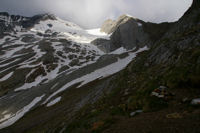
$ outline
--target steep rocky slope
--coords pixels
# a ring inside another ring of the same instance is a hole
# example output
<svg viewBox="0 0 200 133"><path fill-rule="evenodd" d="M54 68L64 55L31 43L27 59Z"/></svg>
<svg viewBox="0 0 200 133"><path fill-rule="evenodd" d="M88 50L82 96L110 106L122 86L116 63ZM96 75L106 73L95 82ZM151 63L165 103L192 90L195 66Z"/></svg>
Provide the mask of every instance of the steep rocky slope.
<svg viewBox="0 0 200 133"><path fill-rule="evenodd" d="M31 105L36 104L31 111L11 126L1 130L2 133L16 133L21 132L34 133L47 132L51 133L64 132L121 132L139 132L184 132L188 133L200 131L199 126L200 121L199 112L200 114L199 106L191 106L191 100L200 97L200 93L199 88L200 84L200 55L199 51L200 45L200 39L199 0L194 0L193 5L180 20L174 23L165 23L161 24L143 23L141 28L136 20L129 16L125 16L124 22L117 26L109 40L100 39L101 43L96 44L100 49L109 52L121 47L123 48L113 52L119 55L107 54L103 55L95 60L93 64L84 66L73 73L68 74L67 71L48 82L24 91L13 93L12 91L0 99L1 113L4 117L1 121L5 118L9 116L9 111L16 112L21 115L20 109L24 107L24 110L31 107L23 105ZM150 94L160 87L165 89L166 96L159 98ZM140 36L133 36L133 32L138 34L138 30L145 37L136 44L136 39L140 39ZM119 29L126 29L130 26L133 27L129 34L129 30L124 33ZM138 50L141 46L142 48L147 40L150 49L145 48ZM122 52L126 49L130 49L136 47L133 52ZM127 66L125 70L121 70L137 55L137 57ZM126 42L126 44L116 45L117 41ZM121 38L114 43L110 43L112 39L116 40L119 36ZM34 31L42 30L40 26L36 26ZM142 113L133 118L134 113ZM127 45L127 42L133 42L133 45ZM101 45L105 43L106 48L98 45ZM68 40L75 36L68 36ZM109 25L113 26L112 21ZM120 69L115 66L121 66ZM24 103L25 99L29 101ZM92 39L96 38L92 35ZM89 53L91 49L87 49ZM41 34L48 34L48 32ZM129 37L125 36L127 33ZM24 98L19 100L22 96ZM17 101L15 97L18 97Z"/></svg>
<svg viewBox="0 0 200 133"><path fill-rule="evenodd" d="M0 89L0 95L3 95L9 91L14 90L20 90L27 89L42 83L47 82L57 77L58 75L67 70L72 71L73 69L77 69L89 63L95 62L98 57L104 53L99 50L94 46L88 44L91 40L97 37L92 35L91 35L76 25L69 22L66 22L59 19L52 15L47 15L49 14L35 16L31 18L19 17L19 18L7 15L5 17L4 13L1 17L4 15L4 21L3 23L7 29L3 32L1 41L0 50L0 82L1 80ZM32 23L30 27L25 27L29 24L26 23Z"/></svg>
<svg viewBox="0 0 200 133"><path fill-rule="evenodd" d="M118 49L111 53L105 53L89 42L97 38L109 38L109 36L104 33L100 33L98 29L90 30L85 30L77 25L67 21L62 20L56 16L48 14L38 15L31 17L25 17L10 15L7 13L0 13L1 21L0 54L0 130L8 127L8 132L12 131L11 125L12 125L25 117L23 116L37 107L36 112L40 114L27 120L29 121L36 121L33 123L29 122L25 122L24 126L20 128L20 131L15 129L13 132L23 132L28 129L49 121L54 119L58 114L62 114L68 112L65 119L70 119L74 114L78 110L84 105L95 101L102 95L104 90L103 86L108 86L110 79L101 82L102 84L97 84L92 87L94 88L85 88L91 82L106 78L118 72L126 67L138 53L149 49L146 47L129 51ZM77 95L68 99L65 94L70 95ZM35 118L39 118L45 117L38 123ZM57 113L52 114L52 110L57 111ZM66 104L58 104L63 102ZM59 124L63 121L58 121ZM81 90L84 88L85 92Z"/></svg>
<svg viewBox="0 0 200 133"><path fill-rule="evenodd" d="M150 49L150 50L139 54L134 61L130 63L128 67L117 75L114 78L110 85L116 85L109 94L105 94L103 98L98 101L97 103L85 106L77 115L77 120L74 121L66 127L65 132L90 132L121 133L130 133L134 132L138 133L145 132L150 132L157 133L164 132L169 133L174 132L183 133L195 133L200 132L199 124L200 122L200 111L199 104L194 105L193 99L200 97L200 61L200 18L199 20L200 12L200 5L199 0L194 0L191 7L183 16L180 20L170 25L170 27ZM163 92L159 92L159 88L165 88Z"/></svg>
<svg viewBox="0 0 200 133"><path fill-rule="evenodd" d="M111 35L109 40L105 39L97 39L92 42L93 44L97 45L97 47L106 52L110 52L115 50L121 47L123 47L128 50L135 48L139 48L147 45L147 46L151 47L154 43L162 37L173 24L174 23L167 23L157 24L146 22L143 21L132 17L133 16L126 15L122 15L116 20L106 20L102 26L101 31Z"/></svg>

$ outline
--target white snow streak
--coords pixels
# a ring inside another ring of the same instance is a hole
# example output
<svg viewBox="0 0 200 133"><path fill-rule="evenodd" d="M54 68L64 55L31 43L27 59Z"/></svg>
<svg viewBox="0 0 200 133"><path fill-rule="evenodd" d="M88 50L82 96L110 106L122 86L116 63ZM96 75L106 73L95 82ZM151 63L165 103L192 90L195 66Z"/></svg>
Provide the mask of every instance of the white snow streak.
<svg viewBox="0 0 200 133"><path fill-rule="evenodd" d="M41 95L43 96L37 97L31 102L31 103L24 107L15 114L14 115L6 114L3 119L0 119L0 122L5 121L2 123L0 123L0 129L7 127L13 124L21 118L28 112L29 112L30 109L35 106L38 102L42 100L42 98L46 95Z"/></svg>
<svg viewBox="0 0 200 133"><path fill-rule="evenodd" d="M6 75L0 79L0 82L4 81L8 79L12 76L14 72L10 72L10 73Z"/></svg>
<svg viewBox="0 0 200 133"><path fill-rule="evenodd" d="M46 106L49 107L54 105L60 101L61 99L61 97L59 97L49 102Z"/></svg>
<svg viewBox="0 0 200 133"><path fill-rule="evenodd" d="M88 83L97 79L106 77L110 75L112 75L118 72L126 67L132 60L132 59L136 57L137 53L147 50L149 49L146 47L144 47L133 53L130 53L129 56L123 59L119 59L118 61L103 68L101 68L95 71L83 76L72 81L68 83L58 90L51 95L45 100L44 104L46 104L51 98L64 91L71 86L76 84L82 82L78 87L80 87Z"/></svg>
<svg viewBox="0 0 200 133"><path fill-rule="evenodd" d="M13 56L17 51L19 51L24 48L24 46L20 46L20 47L15 48L11 50L7 51L6 52L3 56L0 57L2 58L9 58Z"/></svg>
<svg viewBox="0 0 200 133"><path fill-rule="evenodd" d="M97 29L93 29L87 30L88 33L92 35L102 36L106 36L109 35L104 32L99 31L102 29L98 28Z"/></svg>
<svg viewBox="0 0 200 133"><path fill-rule="evenodd" d="M121 54L127 52L127 51L124 47L120 47L122 48L117 49L114 51L108 54Z"/></svg>

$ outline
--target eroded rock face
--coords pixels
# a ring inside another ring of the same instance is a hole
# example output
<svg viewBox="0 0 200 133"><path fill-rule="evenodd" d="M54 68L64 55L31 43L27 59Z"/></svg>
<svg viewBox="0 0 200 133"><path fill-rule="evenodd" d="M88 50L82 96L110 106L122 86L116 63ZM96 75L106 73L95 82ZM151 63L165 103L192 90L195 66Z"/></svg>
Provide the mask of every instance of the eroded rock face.
<svg viewBox="0 0 200 133"><path fill-rule="evenodd" d="M148 37L146 33L144 33L142 25L143 25L142 23L135 19L131 17L127 16L121 16L118 21L116 29L111 36L111 43L114 47L114 48L110 50L112 51L118 48L123 47L129 50L130 49L137 47L143 47L146 43L147 40L148 42Z"/></svg>
<svg viewBox="0 0 200 133"><path fill-rule="evenodd" d="M159 64L164 63L170 65L175 64L175 63L180 61L181 60L181 56L185 54L184 53L183 51L187 51L193 50L195 51L200 45L200 31L200 5L199 0L194 0L192 5L189 9L177 22L173 23L168 31L162 37L162 39L159 43L159 39L157 42L158 46L154 50L149 57L149 62L154 62L155 64Z"/></svg>
<svg viewBox="0 0 200 133"><path fill-rule="evenodd" d="M198 0L193 0L193 2L190 8L185 14L186 16L186 14L190 14L191 12L195 10L199 10L200 8L200 1Z"/></svg>
<svg viewBox="0 0 200 133"><path fill-rule="evenodd" d="M135 48L140 48L146 45L150 48L154 43L155 42L162 38L162 37L173 25L173 23L166 23L156 24L148 22L145 22L141 20L132 17L128 15L121 15L116 21L112 20L109 20L105 21L101 28L101 31L111 35L110 40L100 39L94 40L92 43L99 47L101 49L106 52L110 52L115 50L121 47L123 47L128 50Z"/></svg>
<svg viewBox="0 0 200 133"><path fill-rule="evenodd" d="M145 45L150 43L149 40L148 34L145 33L143 28L143 24L145 24L145 22L127 15L121 15L116 21L114 20L109 20L105 21L101 29L101 31L106 33L109 34L113 33L112 34L109 41L107 40L102 40L104 39L99 40L99 39L92 42L100 48L107 52L110 52L115 50L121 47L123 47L128 50L135 48L143 47Z"/></svg>
<svg viewBox="0 0 200 133"><path fill-rule="evenodd" d="M113 28L115 25L116 21L114 20L109 19L107 20L103 23L103 24L101 28L101 32L105 32L105 33L109 34L113 32Z"/></svg>
<svg viewBox="0 0 200 133"><path fill-rule="evenodd" d="M140 20L127 15L123 15L119 17L116 21L114 20L106 20L102 26L101 31L110 34L112 33L111 37L110 35L110 40L102 39L98 39L93 41L92 43L99 47L101 49L105 52L110 52L115 50L121 47L123 47L128 50L135 48L144 47L142 46L147 45L150 47L154 45L157 41L162 39L164 38L168 38L173 35L185 31L189 28L193 27L193 31L195 27L199 27L200 13L200 4L199 0L194 0L192 5L188 11L181 18L178 22L172 23L166 23L156 24L147 22L147 23ZM171 55L169 53L162 57L164 58L168 55ZM194 27L194 25L198 25Z"/></svg>
<svg viewBox="0 0 200 133"><path fill-rule="evenodd" d="M92 44L96 45L97 47L103 51L103 52L108 53L112 50L109 49L115 49L115 47L114 46L110 44L110 40L104 39L94 39L96 40L92 41Z"/></svg>
<svg viewBox="0 0 200 133"><path fill-rule="evenodd" d="M120 16L117 20L113 20L109 19L104 22L101 28L101 32L106 32L104 33L110 34L116 31L120 25L124 24L130 21L130 20L133 21L139 25L137 26L142 26L142 22L143 24L144 22L138 19L132 17L132 16L127 15L124 15Z"/></svg>

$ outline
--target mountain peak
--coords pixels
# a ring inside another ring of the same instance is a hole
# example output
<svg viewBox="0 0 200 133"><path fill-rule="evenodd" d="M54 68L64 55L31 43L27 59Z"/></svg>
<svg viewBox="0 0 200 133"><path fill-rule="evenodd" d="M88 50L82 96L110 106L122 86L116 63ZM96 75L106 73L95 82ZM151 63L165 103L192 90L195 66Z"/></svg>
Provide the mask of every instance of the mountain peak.
<svg viewBox="0 0 200 133"><path fill-rule="evenodd" d="M124 14L120 16L117 20L117 22L122 23L122 22L126 22L130 20L133 20L138 21L138 19L133 17L134 16L132 16L128 14Z"/></svg>
<svg viewBox="0 0 200 133"><path fill-rule="evenodd" d="M127 14L125 14L121 15L118 19L120 19L131 18L137 20L137 18L135 18L131 15Z"/></svg>
<svg viewBox="0 0 200 133"><path fill-rule="evenodd" d="M9 16L9 13L7 12L0 12L0 16Z"/></svg>
<svg viewBox="0 0 200 133"><path fill-rule="evenodd" d="M141 26L143 22L144 21L142 21L138 19L133 17L133 16L126 14L124 14L120 16L117 20L113 20L109 19L104 22L101 28L101 31L106 33L109 34L116 30L117 28L118 27L122 24L129 22L134 23L139 25L137 26Z"/></svg>
<svg viewBox="0 0 200 133"><path fill-rule="evenodd" d="M39 14L32 17L34 19L39 19L44 21L49 19L50 20L57 20L57 18L54 14L46 13L44 14Z"/></svg>
<svg viewBox="0 0 200 133"><path fill-rule="evenodd" d="M41 15L43 16L43 20L44 19L56 20L58 18L53 14L48 13Z"/></svg>

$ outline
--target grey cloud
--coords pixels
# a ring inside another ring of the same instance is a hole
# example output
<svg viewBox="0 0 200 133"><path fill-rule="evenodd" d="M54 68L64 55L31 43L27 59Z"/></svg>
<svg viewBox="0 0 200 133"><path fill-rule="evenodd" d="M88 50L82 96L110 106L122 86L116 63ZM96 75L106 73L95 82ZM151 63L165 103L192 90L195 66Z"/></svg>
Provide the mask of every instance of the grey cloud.
<svg viewBox="0 0 200 133"><path fill-rule="evenodd" d="M72 21L84 27L90 28L95 27L99 27L105 19L112 18L116 18L120 15L125 14L129 14L137 18L141 19L145 21L158 22L156 23L167 21L175 21L181 17L191 4L193 0L1 0L0 5L0 11L7 11L12 14L18 14L27 16L31 16L37 14L44 13L48 12L59 16L64 19Z"/></svg>

